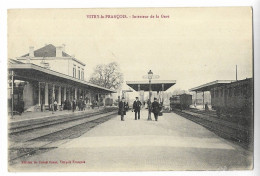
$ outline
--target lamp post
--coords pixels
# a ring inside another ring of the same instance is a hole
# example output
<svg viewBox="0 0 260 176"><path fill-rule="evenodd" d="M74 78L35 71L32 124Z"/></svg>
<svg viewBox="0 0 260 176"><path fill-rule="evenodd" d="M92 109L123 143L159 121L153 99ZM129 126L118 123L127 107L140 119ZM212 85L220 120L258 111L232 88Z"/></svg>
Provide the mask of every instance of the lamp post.
<svg viewBox="0 0 260 176"><path fill-rule="evenodd" d="M149 95L148 110L148 120L152 120L151 117L151 80L153 76L153 72L151 70L148 72L149 86Z"/></svg>
<svg viewBox="0 0 260 176"><path fill-rule="evenodd" d="M148 79L149 81L149 100L147 101L148 109L148 120L152 120L151 117L151 95L152 94L151 90L152 92L151 87L151 80L153 79L157 79L161 76L157 75L153 75L153 72L150 70L149 69L148 75L143 76L144 79Z"/></svg>

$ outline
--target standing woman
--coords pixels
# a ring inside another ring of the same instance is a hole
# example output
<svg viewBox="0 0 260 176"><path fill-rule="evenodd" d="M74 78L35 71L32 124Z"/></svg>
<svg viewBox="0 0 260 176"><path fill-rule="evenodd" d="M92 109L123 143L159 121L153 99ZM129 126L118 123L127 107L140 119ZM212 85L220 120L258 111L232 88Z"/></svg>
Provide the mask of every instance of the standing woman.
<svg viewBox="0 0 260 176"><path fill-rule="evenodd" d="M126 115L126 105L124 97L123 97L121 101L119 102L119 106L118 115L121 115L121 121L124 121L124 115Z"/></svg>
<svg viewBox="0 0 260 176"><path fill-rule="evenodd" d="M154 114L155 120L158 121L158 117L160 110L160 106L158 102L157 103L157 98L154 98L154 102L152 104L152 111Z"/></svg>

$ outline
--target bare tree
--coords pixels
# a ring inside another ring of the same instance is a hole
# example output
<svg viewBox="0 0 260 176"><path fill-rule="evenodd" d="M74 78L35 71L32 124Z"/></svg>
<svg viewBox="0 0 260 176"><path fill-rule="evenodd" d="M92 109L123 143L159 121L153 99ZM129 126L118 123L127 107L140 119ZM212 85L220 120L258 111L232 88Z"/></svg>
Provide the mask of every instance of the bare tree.
<svg viewBox="0 0 260 176"><path fill-rule="evenodd" d="M181 94L188 93L186 90L178 89L177 89L173 91L172 94L173 95L177 95Z"/></svg>
<svg viewBox="0 0 260 176"><path fill-rule="evenodd" d="M115 62L110 62L112 63L106 64L108 65L102 64L97 65L95 69L93 74L92 74L90 79L89 82L106 88L116 90L120 88L123 82L123 75L120 71L120 69L119 65Z"/></svg>

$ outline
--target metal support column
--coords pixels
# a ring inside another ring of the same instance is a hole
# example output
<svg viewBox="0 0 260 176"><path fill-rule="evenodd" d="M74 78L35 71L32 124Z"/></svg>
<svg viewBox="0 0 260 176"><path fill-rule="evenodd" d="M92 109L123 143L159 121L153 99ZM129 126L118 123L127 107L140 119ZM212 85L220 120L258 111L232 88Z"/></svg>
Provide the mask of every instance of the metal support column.
<svg viewBox="0 0 260 176"><path fill-rule="evenodd" d="M68 88L68 100L71 102L72 101L71 96L71 88Z"/></svg>
<svg viewBox="0 0 260 176"><path fill-rule="evenodd" d="M164 103L164 84L162 84L162 103Z"/></svg>
<svg viewBox="0 0 260 176"><path fill-rule="evenodd" d="M152 104L151 97L151 79L149 79L149 98L148 111L148 119L149 121L152 120L151 117L151 102Z"/></svg>
<svg viewBox="0 0 260 176"><path fill-rule="evenodd" d="M75 99L77 99L77 88L75 88Z"/></svg>
<svg viewBox="0 0 260 176"><path fill-rule="evenodd" d="M138 95L140 101L141 99L140 88L140 84L138 84Z"/></svg>
<svg viewBox="0 0 260 176"><path fill-rule="evenodd" d="M49 92L48 87L48 83L45 83L45 104L46 106L49 105L49 93L48 90Z"/></svg>
<svg viewBox="0 0 260 176"><path fill-rule="evenodd" d="M38 92L38 103L40 107L41 105L41 90L40 81L39 83L38 86L39 84L38 89L39 89Z"/></svg>
<svg viewBox="0 0 260 176"><path fill-rule="evenodd" d="M205 109L204 102L204 90L203 93L203 109Z"/></svg>
<svg viewBox="0 0 260 176"><path fill-rule="evenodd" d="M58 105L61 105L61 86L59 86L58 91Z"/></svg>
<svg viewBox="0 0 260 176"><path fill-rule="evenodd" d="M55 85L53 83L52 92L52 113L54 113L54 105L55 91Z"/></svg>
<svg viewBox="0 0 260 176"><path fill-rule="evenodd" d="M160 95L160 91L157 91L157 97L159 104L161 102L160 97L161 99Z"/></svg>
<svg viewBox="0 0 260 176"><path fill-rule="evenodd" d="M65 86L64 89L64 96L63 94L64 98L64 102L66 99L66 95L67 91Z"/></svg>
<svg viewBox="0 0 260 176"><path fill-rule="evenodd" d="M11 92L11 116L13 119L13 116L14 112L13 114L14 108L14 99L13 101L14 97L14 73L12 69L11 74L11 83L12 81L11 85L12 83Z"/></svg>
<svg viewBox="0 0 260 176"><path fill-rule="evenodd" d="M195 109L197 105L197 92L196 90L195 99Z"/></svg>

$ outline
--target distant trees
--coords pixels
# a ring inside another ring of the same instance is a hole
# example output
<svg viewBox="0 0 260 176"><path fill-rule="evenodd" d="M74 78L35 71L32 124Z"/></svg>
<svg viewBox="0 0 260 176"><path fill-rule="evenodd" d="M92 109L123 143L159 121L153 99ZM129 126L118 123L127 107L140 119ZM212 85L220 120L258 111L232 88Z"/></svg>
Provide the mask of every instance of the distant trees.
<svg viewBox="0 0 260 176"><path fill-rule="evenodd" d="M120 88L123 82L123 74L121 73L119 65L115 62L112 62L108 64L100 64L96 66L93 73L90 78L89 82L106 88L116 90Z"/></svg>
<svg viewBox="0 0 260 176"><path fill-rule="evenodd" d="M188 93L188 91L180 89L175 89L172 93L172 95L177 95L181 94Z"/></svg>

